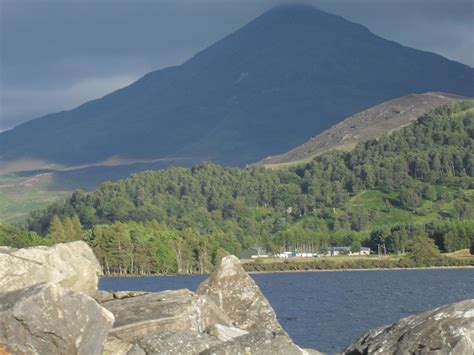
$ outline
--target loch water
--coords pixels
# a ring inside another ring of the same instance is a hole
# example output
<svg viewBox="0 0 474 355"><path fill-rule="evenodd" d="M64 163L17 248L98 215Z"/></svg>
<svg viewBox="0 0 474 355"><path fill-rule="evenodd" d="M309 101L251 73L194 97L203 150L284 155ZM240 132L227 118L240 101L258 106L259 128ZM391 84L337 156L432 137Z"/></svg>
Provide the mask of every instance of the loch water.
<svg viewBox="0 0 474 355"><path fill-rule="evenodd" d="M474 269L430 269L426 270L393 270L359 271L270 273L250 275L257 283L274 308L281 324L295 342L302 347L312 348L329 353L340 351L369 329L393 322L403 317L422 312L446 304L474 297ZM131 290L158 291L185 288L196 290L199 283L206 279L206 275L186 276L114 277L101 278L99 287L104 290Z"/></svg>

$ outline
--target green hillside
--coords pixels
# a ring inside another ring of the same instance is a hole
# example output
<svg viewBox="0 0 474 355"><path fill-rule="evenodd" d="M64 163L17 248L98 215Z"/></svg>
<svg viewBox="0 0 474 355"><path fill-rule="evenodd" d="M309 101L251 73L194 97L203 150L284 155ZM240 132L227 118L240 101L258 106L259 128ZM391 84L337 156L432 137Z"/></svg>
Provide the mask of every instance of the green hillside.
<svg viewBox="0 0 474 355"><path fill-rule="evenodd" d="M44 243L82 238L89 242L109 272L127 273L170 272L207 272L222 254L229 252L239 255L242 248L254 245L263 246L270 251L295 250L325 251L331 246L349 245L357 248L362 244L374 248L378 244L385 244L389 252L400 253L411 249L416 241L425 250L431 250L430 243L434 242L439 250L447 252L468 248L474 235L474 101L443 106L420 118L412 125L385 137L360 144L351 152L328 152L301 166L278 170L268 170L262 167L232 168L206 163L189 168L174 168L137 174L116 183L106 183L93 193L77 191L63 203L56 203L43 210L32 213L25 227L32 232L18 231L36 243L42 239L35 234L45 235ZM12 244L21 241L22 237L13 238L4 233L4 244ZM129 262L140 259L141 265Z"/></svg>

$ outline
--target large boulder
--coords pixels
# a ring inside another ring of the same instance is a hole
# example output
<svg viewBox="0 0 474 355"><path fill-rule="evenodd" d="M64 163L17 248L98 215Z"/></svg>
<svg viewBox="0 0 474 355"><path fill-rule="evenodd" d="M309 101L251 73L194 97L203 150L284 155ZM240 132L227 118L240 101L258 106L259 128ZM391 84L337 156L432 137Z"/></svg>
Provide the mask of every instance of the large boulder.
<svg viewBox="0 0 474 355"><path fill-rule="evenodd" d="M206 280L198 287L197 294L208 296L228 315L232 322L234 327L250 331L266 329L269 330L281 330L282 328L278 322L274 311L270 304L254 281L245 271L242 267L237 257L231 255L223 258L217 270Z"/></svg>
<svg viewBox="0 0 474 355"><path fill-rule="evenodd" d="M88 296L65 289L54 283L44 283L35 285L16 291L0 294L0 347L13 354L101 354L104 342L114 320L113 315Z"/></svg>
<svg viewBox="0 0 474 355"><path fill-rule="evenodd" d="M98 278L101 273L101 267L89 246L84 241L76 241L76 242L57 244L50 247L43 246L21 249L4 248L0 249L0 291L7 292L16 290L36 284L44 282L52 282L60 284L63 287L90 295L94 295L97 290Z"/></svg>
<svg viewBox="0 0 474 355"><path fill-rule="evenodd" d="M147 293L134 297L129 297L102 302L101 304L115 315L115 324L109 335L125 342L131 343L146 336L160 333L166 331L188 331L202 332L211 325L218 324L230 326L232 321L207 297L199 296L185 288L181 290Z"/></svg>
<svg viewBox="0 0 474 355"><path fill-rule="evenodd" d="M309 353L303 350L293 343L286 333L282 331L274 332L266 330L262 330L243 335L234 339L214 346L202 352L201 355L232 355L236 354L255 355L305 355Z"/></svg>
<svg viewBox="0 0 474 355"><path fill-rule="evenodd" d="M474 354L474 298L460 302L443 306L427 312L401 319L393 324L369 331L346 349L343 353L352 355L361 354L454 354Z"/></svg>
<svg viewBox="0 0 474 355"><path fill-rule="evenodd" d="M206 329L206 333L218 339L219 341L224 342L228 341L241 336L244 335L248 334L248 332L244 330L238 328L225 326L220 324L214 324L216 325L212 325Z"/></svg>
<svg viewBox="0 0 474 355"><path fill-rule="evenodd" d="M206 333L202 333L188 330L180 330L172 332L168 331L142 338L137 343L140 348L144 350L147 355L156 355L160 354L173 355L196 355L213 346L220 343L220 341L214 337Z"/></svg>

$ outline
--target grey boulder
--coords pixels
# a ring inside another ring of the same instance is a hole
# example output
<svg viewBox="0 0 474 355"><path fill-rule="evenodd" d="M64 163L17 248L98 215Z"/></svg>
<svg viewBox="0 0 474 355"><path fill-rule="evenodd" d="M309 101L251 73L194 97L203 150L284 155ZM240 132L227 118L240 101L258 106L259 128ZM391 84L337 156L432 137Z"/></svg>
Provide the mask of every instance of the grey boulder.
<svg viewBox="0 0 474 355"><path fill-rule="evenodd" d="M240 336L248 334L248 332L244 330L238 328L225 326L220 324L216 324L211 326L206 329L206 333L210 334L210 335L215 337L219 340L223 342L225 342L231 340Z"/></svg>
<svg viewBox="0 0 474 355"><path fill-rule="evenodd" d="M115 316L115 324L109 335L128 343L132 343L146 336L160 333L166 331L188 331L202 332L212 324L220 324L230 326L231 322L218 306L206 297L200 296L186 289L181 290L147 293L134 297L128 297L120 299L114 299L100 304L106 308Z"/></svg>
<svg viewBox="0 0 474 355"><path fill-rule="evenodd" d="M50 247L42 246L20 249L4 248L0 249L0 291L5 292L12 291L44 282L52 282L60 284L62 287L93 296L97 290L98 278L101 273L100 265L90 247L84 241L76 241L76 242L56 244Z"/></svg>
<svg viewBox="0 0 474 355"><path fill-rule="evenodd" d="M217 304L231 320L234 327L249 331L260 330L282 330L281 326L278 322L274 311L270 304L254 281L245 271L242 267L237 257L230 255L223 258L219 266L214 273L211 274L208 279L201 283L196 294L207 296Z"/></svg>
<svg viewBox="0 0 474 355"><path fill-rule="evenodd" d="M54 283L43 283L19 290L0 294L0 349L4 348L8 352L14 354L101 354L104 342L114 320L113 315L95 302L91 297L65 289Z"/></svg>
<svg viewBox="0 0 474 355"><path fill-rule="evenodd" d="M430 311L404 318L390 325L375 329L368 332L347 348L343 353L352 355L361 354L434 354L438 355L445 354L474 354L474 298L456 303L440 307Z"/></svg>
<svg viewBox="0 0 474 355"><path fill-rule="evenodd" d="M147 355L194 355L199 354L210 347L220 343L220 341L214 337L206 333L202 333L188 330L179 330L174 332L169 331L163 332L142 338L137 343L140 348L144 350Z"/></svg>
<svg viewBox="0 0 474 355"><path fill-rule="evenodd" d="M120 291L110 292L102 290L98 290L94 295L93 297L96 301L100 303L108 301L115 299L119 299L135 297L145 294L149 293L150 292L138 291Z"/></svg>
<svg viewBox="0 0 474 355"><path fill-rule="evenodd" d="M233 355L237 354L248 355L304 355L309 353L296 346L292 341L283 331L274 332L266 330L262 330L243 335L232 340L214 346L202 352L201 355Z"/></svg>

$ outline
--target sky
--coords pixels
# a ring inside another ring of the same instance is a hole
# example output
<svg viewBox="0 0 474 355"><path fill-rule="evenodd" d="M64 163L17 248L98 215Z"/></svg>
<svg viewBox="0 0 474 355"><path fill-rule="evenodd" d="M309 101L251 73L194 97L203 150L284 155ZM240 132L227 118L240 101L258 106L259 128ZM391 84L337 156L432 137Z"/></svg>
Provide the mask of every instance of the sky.
<svg viewBox="0 0 474 355"><path fill-rule="evenodd" d="M26 121L50 113L73 108L86 101L97 98L133 82L148 72L169 66L181 64L196 53L241 27L262 13L279 4L306 3L365 26L379 36L396 41L404 45L440 54L448 58L474 67L474 2L469 0L291 0L55 0L0 0L0 132Z"/></svg>

